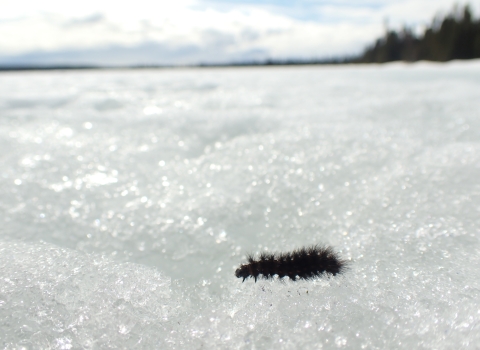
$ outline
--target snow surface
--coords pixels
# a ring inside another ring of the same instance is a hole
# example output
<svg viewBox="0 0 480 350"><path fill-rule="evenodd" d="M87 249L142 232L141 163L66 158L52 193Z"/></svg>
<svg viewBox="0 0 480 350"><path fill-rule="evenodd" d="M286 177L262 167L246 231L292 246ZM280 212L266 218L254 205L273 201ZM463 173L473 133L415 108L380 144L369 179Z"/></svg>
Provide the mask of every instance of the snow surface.
<svg viewBox="0 0 480 350"><path fill-rule="evenodd" d="M445 64L314 67L3 73L0 78L0 340L1 348L95 348L252 349L385 348L477 349L480 341L480 66L479 62ZM345 275L306 282L239 280L233 274L248 252L286 251L313 243L329 244L351 263Z"/></svg>

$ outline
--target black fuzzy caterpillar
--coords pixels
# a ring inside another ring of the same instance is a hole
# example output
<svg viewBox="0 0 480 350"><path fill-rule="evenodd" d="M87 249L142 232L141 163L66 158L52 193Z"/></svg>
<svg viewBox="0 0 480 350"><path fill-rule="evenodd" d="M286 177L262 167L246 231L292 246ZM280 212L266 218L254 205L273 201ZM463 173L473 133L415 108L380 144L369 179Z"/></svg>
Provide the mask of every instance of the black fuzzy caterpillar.
<svg viewBox="0 0 480 350"><path fill-rule="evenodd" d="M292 252L280 253L261 253L259 259L255 260L252 254L247 256L247 263L241 265L235 272L236 277L245 279L249 277L254 277L255 283L261 274L264 279L272 279L276 274L280 279L287 276L292 280L296 282L297 278L307 280L313 279L319 277L325 273L330 273L334 275L344 272L347 265L347 261L340 258L331 247L326 247L318 245L301 248Z"/></svg>

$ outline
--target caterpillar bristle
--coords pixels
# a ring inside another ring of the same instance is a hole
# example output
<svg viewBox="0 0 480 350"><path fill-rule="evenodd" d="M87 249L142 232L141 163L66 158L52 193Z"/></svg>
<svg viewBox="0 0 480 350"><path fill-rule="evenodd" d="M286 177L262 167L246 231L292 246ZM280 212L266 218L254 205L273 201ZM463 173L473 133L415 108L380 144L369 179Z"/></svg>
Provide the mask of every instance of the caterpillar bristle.
<svg viewBox="0 0 480 350"><path fill-rule="evenodd" d="M326 273L334 275L340 274L344 272L347 266L347 261L340 258L336 252L331 247L318 245L303 247L290 252L280 253L274 253L262 252L257 260L252 254L247 255L247 263L241 265L235 272L236 277L245 279L252 277L256 282L258 278L273 279L276 275L281 280L288 276L292 281L303 280L312 280L321 276Z"/></svg>

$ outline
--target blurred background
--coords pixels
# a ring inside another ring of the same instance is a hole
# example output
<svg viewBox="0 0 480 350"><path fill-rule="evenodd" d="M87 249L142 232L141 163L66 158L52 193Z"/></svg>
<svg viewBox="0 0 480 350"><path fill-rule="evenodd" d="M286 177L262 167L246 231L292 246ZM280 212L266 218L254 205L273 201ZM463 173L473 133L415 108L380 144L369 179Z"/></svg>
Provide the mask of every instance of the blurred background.
<svg viewBox="0 0 480 350"><path fill-rule="evenodd" d="M0 64L3 68L37 66L133 66L310 63L365 62L383 62L395 60L447 60L480 57L480 28L478 17L480 2L460 3L450 0L364 0L360 1L346 0L335 1L323 0L276 1L272 0L199 0L118 2L111 0L88 0L79 2L19 0L0 0Z"/></svg>

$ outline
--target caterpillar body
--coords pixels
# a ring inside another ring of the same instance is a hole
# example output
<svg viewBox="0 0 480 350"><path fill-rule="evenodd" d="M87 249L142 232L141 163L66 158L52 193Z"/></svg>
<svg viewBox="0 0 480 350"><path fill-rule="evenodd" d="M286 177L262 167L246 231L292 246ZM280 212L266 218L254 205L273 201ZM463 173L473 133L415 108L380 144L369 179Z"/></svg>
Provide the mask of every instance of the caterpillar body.
<svg viewBox="0 0 480 350"><path fill-rule="evenodd" d="M347 261L340 258L331 247L326 246L314 245L315 246L304 247L291 252L281 253L262 253L257 260L251 254L247 256L247 263L241 265L235 272L235 277L242 278L244 282L248 277L254 278L256 282L260 275L265 279L272 279L276 274L281 279L288 276L292 280L302 279L306 280L315 279L325 273L330 273L334 275L344 272L347 265Z"/></svg>

